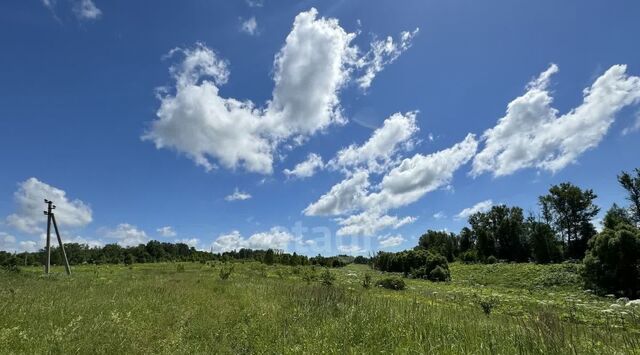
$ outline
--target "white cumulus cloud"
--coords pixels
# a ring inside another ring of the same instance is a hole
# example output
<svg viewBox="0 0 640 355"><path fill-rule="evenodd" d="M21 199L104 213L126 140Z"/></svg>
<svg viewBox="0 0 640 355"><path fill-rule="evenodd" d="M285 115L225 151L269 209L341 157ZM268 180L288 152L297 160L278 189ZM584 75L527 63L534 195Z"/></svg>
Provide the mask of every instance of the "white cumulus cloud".
<svg viewBox="0 0 640 355"><path fill-rule="evenodd" d="M244 238L239 231L233 231L228 234L220 235L211 245L211 249L215 252L224 252L246 248L258 250L277 249L287 250L292 244L304 244L301 237L297 237L286 231L278 227L274 227L268 231L253 234L248 238Z"/></svg>
<svg viewBox="0 0 640 355"><path fill-rule="evenodd" d="M376 208L384 210L405 206L416 201L426 194L449 184L455 172L463 165L473 158L477 149L477 141L473 134L468 134L464 140L449 148L427 155L417 154L412 157L402 160L399 165L391 170L383 178L378 192L374 192L367 196L365 204L370 208Z"/></svg>
<svg viewBox="0 0 640 355"><path fill-rule="evenodd" d="M640 77L626 75L626 65L614 65L598 78L591 86L583 91L583 103L563 115L559 115L559 111L551 106L553 99L548 89L551 77L559 68L553 63L549 68L528 84L526 92L508 104L506 115L499 120L496 126L485 131L483 135L484 147L474 159L471 173L474 177L488 171L495 176L509 175L520 169L533 168L556 172L576 161L579 156L586 151L597 146L608 131L618 112L624 107L638 103L640 99Z"/></svg>
<svg viewBox="0 0 640 355"><path fill-rule="evenodd" d="M177 239L176 238L175 243L182 243L187 245L190 247L198 248L200 244L200 239L196 238L184 238L182 239Z"/></svg>
<svg viewBox="0 0 640 355"><path fill-rule="evenodd" d="M369 187L368 174L365 170L356 173L339 183L335 185L317 201L311 204L304 210L304 214L308 216L322 216L339 215L351 212L357 209L362 205L363 201L367 194L367 188Z"/></svg>
<svg viewBox="0 0 640 355"><path fill-rule="evenodd" d="M371 172L381 172L386 169L394 156L399 150L399 148L411 148L413 145L412 137L418 130L416 123L416 112L409 112L405 114L396 113L385 120L382 127L376 129L368 140L360 146L353 144L339 151L334 159L329 162L329 165L334 168L350 169L355 167L358 168L365 168Z"/></svg>
<svg viewBox="0 0 640 355"><path fill-rule="evenodd" d="M352 214L346 217L337 219L341 227L338 232L341 235L372 235L385 228L398 228L403 225L415 221L415 217L399 217L386 215L387 211L405 206L418 200L426 194L439 188L448 186L455 172L463 165L472 159L477 149L477 142L474 135L468 134L464 140L451 147L428 155L416 154L399 162L387 173L383 177L380 183L372 186L369 180L369 173L365 170L358 171L347 177L341 182L335 185L315 202L311 203L303 212L308 216L339 216Z"/></svg>
<svg viewBox="0 0 640 355"><path fill-rule="evenodd" d="M124 246L135 246L141 244L146 244L149 239L146 232L133 225L125 223L120 223L116 228L112 229L107 229L105 233L106 237L116 240L117 244Z"/></svg>
<svg viewBox="0 0 640 355"><path fill-rule="evenodd" d="M65 226L75 228L84 226L88 224L92 221L92 211L90 207L80 200L76 199L71 200L67 197L66 192L58 188L51 186L33 177L19 184L18 190L14 194L14 198L16 206L16 212L9 215L6 219L7 224L16 229L29 234L37 234L42 232L46 226L46 216L43 215L43 211L46 207L44 199L52 200L57 207L54 211L57 223L61 227Z"/></svg>
<svg viewBox="0 0 640 355"><path fill-rule="evenodd" d="M166 237L175 237L177 234L173 228L174 227L169 226L165 226L157 229L156 230L161 236Z"/></svg>
<svg viewBox="0 0 640 355"><path fill-rule="evenodd" d="M175 82L175 88L159 90L160 107L156 113L157 119L152 122L142 138L153 142L157 148L170 148L182 153L207 170L215 168L219 164L228 169L242 168L248 171L265 174L272 174L274 157L279 145L288 140L300 145L308 137L332 125L345 123L338 96L340 91L352 78L351 74L355 69L362 70L368 65L357 66L359 49L351 43L357 34L346 32L334 18L318 18L317 10L313 9L299 13L295 18L292 29L274 60L274 86L271 99L260 107L250 101L222 97L219 93L219 87L227 82L229 75L228 64L212 50L201 43L190 49L177 48L170 52L170 56L180 53L184 58L183 62L170 67Z"/></svg>
<svg viewBox="0 0 640 355"><path fill-rule="evenodd" d="M403 242L407 240L400 235L385 235L387 236L382 236L378 237L378 241L381 247L383 248L387 248L397 246L403 243Z"/></svg>
<svg viewBox="0 0 640 355"><path fill-rule="evenodd" d="M301 178L307 178L313 176L316 172L324 167L323 159L318 155L314 153L310 153L305 161L298 164L292 169L286 169L283 171L285 175L289 177Z"/></svg>
<svg viewBox="0 0 640 355"><path fill-rule="evenodd" d="M352 255L353 254L361 254L367 251L363 248L357 245L339 245L338 244L337 249L340 253L348 254Z"/></svg>
<svg viewBox="0 0 640 355"><path fill-rule="evenodd" d="M344 218L339 218L337 223L341 226L338 230L336 235L341 236L349 235L354 236L371 236L382 230L390 228L395 229L407 224L415 222L416 218L414 217L410 217L398 218L397 216L383 215L376 211L367 210L361 213Z"/></svg>
<svg viewBox="0 0 640 355"><path fill-rule="evenodd" d="M456 219L465 219L474 214L480 212L485 212L489 210L490 210L493 205L493 201L491 199L483 201L482 201L475 204L474 206L463 209L461 212L456 215Z"/></svg>
<svg viewBox="0 0 640 355"><path fill-rule="evenodd" d="M225 197L225 200L230 202L232 201L236 201L240 200L241 201L249 199L253 197L249 193L241 191L237 188L235 188L234 192L231 194Z"/></svg>

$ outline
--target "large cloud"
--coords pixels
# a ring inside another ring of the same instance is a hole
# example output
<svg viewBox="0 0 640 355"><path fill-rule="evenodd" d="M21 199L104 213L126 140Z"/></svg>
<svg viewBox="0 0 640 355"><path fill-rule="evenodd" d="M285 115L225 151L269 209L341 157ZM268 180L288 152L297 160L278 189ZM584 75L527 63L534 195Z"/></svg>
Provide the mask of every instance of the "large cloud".
<svg viewBox="0 0 640 355"><path fill-rule="evenodd" d="M365 236L372 236L382 230L389 228L396 229L407 224L415 222L416 218L414 217L409 217L399 218L396 216L382 215L379 211L371 210L366 210L364 212L344 218L339 218L337 223L341 226L336 233L339 236L351 235L356 236L360 235Z"/></svg>
<svg viewBox="0 0 640 355"><path fill-rule="evenodd" d="M334 124L344 122L338 96L341 89L349 81L353 70L366 70L371 64L357 64L358 48L350 44L356 34L346 32L335 19L317 18L317 11L312 9L296 16L292 29L274 61L274 87L271 100L262 108L256 106L252 101L220 97L218 87L226 82L229 75L227 63L202 43L191 49L175 49L170 54L181 53L185 57L183 63L170 67L176 83L173 94L164 89L160 97L161 105L157 113L158 119L152 122L143 139L154 141L157 148L171 148L183 153L208 170L213 169L217 162L224 167L234 169L240 167L252 172L270 174L273 169L274 154L279 144L288 139L300 144L305 138Z"/></svg>
<svg viewBox="0 0 640 355"><path fill-rule="evenodd" d="M120 223L117 227L113 229L109 229L105 231L105 236L115 240L117 244L127 247L130 246L136 246L140 244L146 244L149 240L146 232L133 225L126 223Z"/></svg>
<svg viewBox="0 0 640 355"><path fill-rule="evenodd" d="M347 178L334 186L316 202L311 204L304 210L304 214L308 216L324 216L339 215L351 212L361 207L364 200L367 194L367 189L369 186L368 173L365 171L360 171Z"/></svg>
<svg viewBox="0 0 640 355"><path fill-rule="evenodd" d="M71 200L67 197L66 192L58 188L51 186L33 177L19 184L19 188L14 194L14 199L17 207L16 212L8 216L6 219L7 224L25 233L34 234L42 233L46 225L46 217L42 214L45 208L44 199L52 200L56 206L55 214L57 223L61 226L74 227L81 227L89 224L92 220L92 211L90 207L82 201L77 199Z"/></svg>
<svg viewBox="0 0 640 355"><path fill-rule="evenodd" d="M409 112L405 114L395 113L384 121L383 126L375 130L370 138L365 143L360 146L353 144L339 151L334 159L329 162L329 165L334 168L350 169L357 168L365 168L371 172L381 172L385 170L391 162L395 154L402 148L411 148L413 144L412 138L418 130L416 123L416 112Z"/></svg>
<svg viewBox="0 0 640 355"><path fill-rule="evenodd" d="M38 246L36 242L27 240L28 241L20 241L14 236L10 234L4 232L0 232L0 251L15 252L21 252L23 251L34 252L38 250Z"/></svg>
<svg viewBox="0 0 640 355"><path fill-rule="evenodd" d="M215 252L224 252L246 248L259 250L274 249L288 250L288 247L294 244L299 244L303 243L301 237L297 237L286 231L278 227L274 227L268 231L253 234L249 238L245 238L237 231L233 231L228 234L220 235L211 245L211 249Z"/></svg>
<svg viewBox="0 0 640 355"><path fill-rule="evenodd" d="M596 80L591 87L584 90L583 103L560 117L557 110L551 106L553 100L548 89L551 76L558 71L557 65L552 65L538 77L528 84L526 93L508 104L506 115L499 120L496 126L484 132L483 137L485 144L474 160L471 174L475 176L488 172L496 176L508 175L522 168L536 168L555 172L574 162L585 151L598 145L615 119L615 115L624 107L637 103L640 99L640 78L626 75L626 65L614 65Z"/></svg>
<svg viewBox="0 0 640 355"><path fill-rule="evenodd" d="M407 240L400 235L391 236L387 235L386 236L382 236L378 237L378 239L380 247L385 248L394 247L399 245L403 243L403 242Z"/></svg>
<svg viewBox="0 0 640 355"><path fill-rule="evenodd" d="M356 213L356 214L336 219L341 226L338 235L372 235L386 228L398 228L403 225L415 221L414 217L399 217L386 215L387 211L413 203L428 193L449 184L455 172L473 157L477 149L477 142L474 135L469 134L464 140L449 148L427 155L417 154L400 162L384 176L378 185L372 186L369 181L369 173L365 170L357 171L332 187L329 191L305 209L304 213L309 216L340 216Z"/></svg>
<svg viewBox="0 0 640 355"><path fill-rule="evenodd" d="M473 134L468 134L464 140L449 148L427 155L417 154L410 158L405 159L396 167L383 177L380 187L380 191L370 194L366 199L365 205L370 208L376 208L384 210L405 206L416 201L426 194L449 184L455 172L475 155L477 148L477 142Z"/></svg>

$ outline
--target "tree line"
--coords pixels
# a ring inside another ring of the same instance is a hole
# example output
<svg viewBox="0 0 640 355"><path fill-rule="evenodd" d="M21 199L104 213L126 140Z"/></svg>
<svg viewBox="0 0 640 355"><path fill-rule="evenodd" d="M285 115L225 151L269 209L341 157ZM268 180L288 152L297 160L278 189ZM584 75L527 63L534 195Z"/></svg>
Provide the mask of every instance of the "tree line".
<svg viewBox="0 0 640 355"><path fill-rule="evenodd" d="M419 238L418 244L415 248L397 253L379 252L373 260L374 267L383 271L401 272L408 276L437 280L449 278L447 263L456 260L467 263L523 262L552 263L567 261L582 262L584 266L583 271L586 286L600 293L612 293L629 297L640 297L640 169L635 169L633 173L622 172L618 177L619 184L626 191L629 206L621 207L614 203L605 214L602 223L602 231L598 233L592 221L601 210L594 202L597 196L591 189L583 189L568 182L552 186L547 193L538 199L540 211L537 215L532 213L525 217L523 209L515 206L497 205L484 212L478 212L468 217L468 227L464 227L459 234L443 231L429 230Z"/></svg>
<svg viewBox="0 0 640 355"><path fill-rule="evenodd" d="M446 257L448 261L459 260L465 262L482 262L489 263L499 261L550 263L568 260L583 260L589 247L589 241L599 233L592 221L601 210L595 203L597 196L591 189L583 189L568 182L551 186L547 194L539 197L538 202L540 209L539 214L529 213L526 217L522 208L515 206L499 205L491 207L488 211L478 212L468 217L468 227L464 227L459 234L443 231L429 230L421 236L415 249L423 249L438 253ZM606 213L602 223L603 228L622 223L637 229L640 225L640 169L635 169L634 175L624 172L618 176L618 181L628 194L629 206L624 208L614 204Z"/></svg>
<svg viewBox="0 0 640 355"><path fill-rule="evenodd" d="M280 250L255 250L243 248L238 250L216 253L198 250L183 243L169 243L152 240L145 244L127 247L123 247L117 244L108 244L101 247L91 247L85 244L71 243L65 243L65 249L70 265L91 264L123 264L169 262L187 262L226 261L237 260L258 261L266 264L301 265L317 265L327 267L342 267L354 261L353 257L345 255L326 257L319 255L315 257L309 257L295 253L290 254ZM36 266L43 265L46 261L46 249L33 252L11 253L4 251L0 251L0 266L14 270L20 266ZM58 246L51 249L51 265L64 265Z"/></svg>

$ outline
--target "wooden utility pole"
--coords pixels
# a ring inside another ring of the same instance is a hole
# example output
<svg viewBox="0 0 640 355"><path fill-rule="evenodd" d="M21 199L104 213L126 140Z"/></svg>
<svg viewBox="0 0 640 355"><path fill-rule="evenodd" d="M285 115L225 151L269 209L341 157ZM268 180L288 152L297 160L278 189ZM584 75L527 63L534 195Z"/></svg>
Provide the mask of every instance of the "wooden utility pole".
<svg viewBox="0 0 640 355"><path fill-rule="evenodd" d="M55 218L53 211L56 207L53 202L46 199L44 200L47 205L47 211L44 211L44 214L47 215L47 238L46 243L47 255L47 259L45 267L45 273L49 275L50 269L51 254L50 231L51 224L53 221L53 224L59 245L65 264L65 270L68 275L72 274L70 268L64 247Z"/></svg>

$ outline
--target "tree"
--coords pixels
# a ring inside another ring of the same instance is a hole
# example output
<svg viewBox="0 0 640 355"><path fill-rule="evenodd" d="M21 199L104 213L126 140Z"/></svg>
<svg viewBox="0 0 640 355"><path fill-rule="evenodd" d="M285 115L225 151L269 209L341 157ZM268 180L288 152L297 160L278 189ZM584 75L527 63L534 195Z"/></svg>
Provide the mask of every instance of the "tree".
<svg viewBox="0 0 640 355"><path fill-rule="evenodd" d="M449 262L453 261L456 254L457 256L458 246L458 239L454 234L443 231L429 230L419 238L417 249L423 249L440 254L446 257Z"/></svg>
<svg viewBox="0 0 640 355"><path fill-rule="evenodd" d="M618 225L623 224L633 225L633 221L630 215L627 210L621 207L614 203L611 208L607 211L603 220L603 227L611 229L615 229Z"/></svg>
<svg viewBox="0 0 640 355"><path fill-rule="evenodd" d="M268 265L272 265L275 261L275 254L273 250L272 249L268 249L265 254L264 257L264 263Z"/></svg>
<svg viewBox="0 0 640 355"><path fill-rule="evenodd" d="M562 258L560 246L551 227L547 224L542 222L536 221L531 217L527 222L527 237L531 250L531 256L536 263L544 264L554 262L559 262Z"/></svg>
<svg viewBox="0 0 640 355"><path fill-rule="evenodd" d="M588 240L596 234L595 229L591 221L599 212L600 209L592 202L598 197L591 189L583 190L572 184L567 182L552 186L549 190L549 194L539 197L539 201L544 219L548 224L552 225L566 247L566 253L569 257L577 259L582 259L585 253Z"/></svg>
<svg viewBox="0 0 640 355"><path fill-rule="evenodd" d="M460 253L463 253L474 248L475 244L475 238L472 232L468 227L464 227L460 232L459 249Z"/></svg>
<svg viewBox="0 0 640 355"><path fill-rule="evenodd" d="M584 275L588 287L594 288L602 293L620 293L632 298L640 296L640 230L630 225L622 223L613 228L606 228L589 242L589 249L584 259Z"/></svg>
<svg viewBox="0 0 640 355"><path fill-rule="evenodd" d="M631 217L637 226L640 226L640 168L634 169L635 175L633 175L623 171L618 177L618 181L622 186L628 192L628 196L627 198L631 203L630 209L631 213Z"/></svg>
<svg viewBox="0 0 640 355"><path fill-rule="evenodd" d="M525 261L528 256L524 231L524 218L522 209L518 207L508 207L505 205L493 206L488 212L479 212L469 217L472 233L475 237L479 256L483 259L493 255L501 259L505 259L515 261Z"/></svg>

